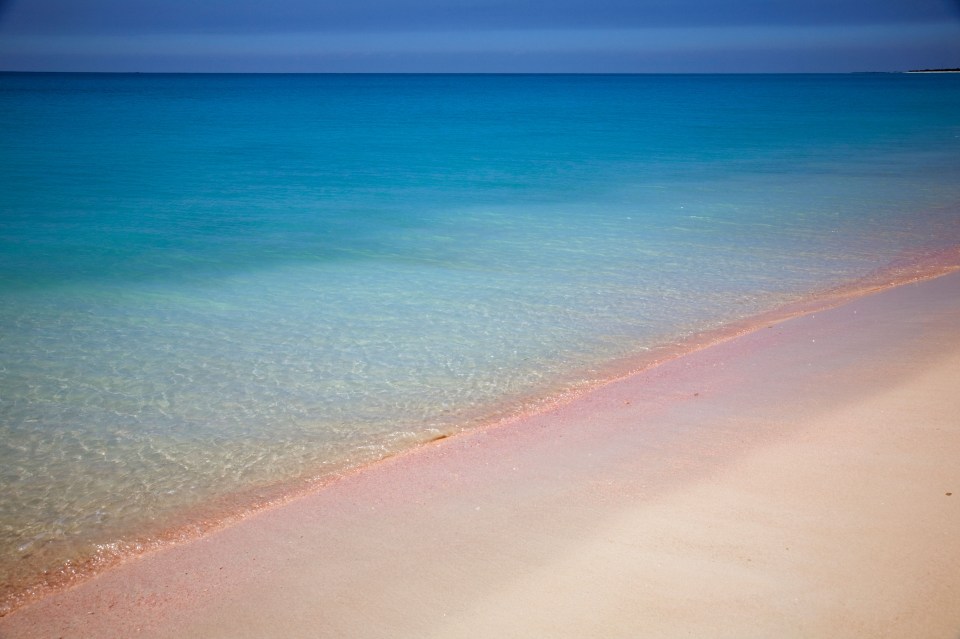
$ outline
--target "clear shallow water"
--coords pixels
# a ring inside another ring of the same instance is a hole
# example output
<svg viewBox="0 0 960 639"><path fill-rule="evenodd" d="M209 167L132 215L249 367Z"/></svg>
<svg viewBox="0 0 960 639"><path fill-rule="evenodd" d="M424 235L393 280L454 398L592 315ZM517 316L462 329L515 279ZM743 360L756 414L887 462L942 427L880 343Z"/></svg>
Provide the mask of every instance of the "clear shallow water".
<svg viewBox="0 0 960 639"><path fill-rule="evenodd" d="M18 589L39 574L216 511L238 492L338 471L594 379L606 363L861 277L901 257L960 243L960 77L943 76L171 76L0 74L0 422L0 581Z"/></svg>

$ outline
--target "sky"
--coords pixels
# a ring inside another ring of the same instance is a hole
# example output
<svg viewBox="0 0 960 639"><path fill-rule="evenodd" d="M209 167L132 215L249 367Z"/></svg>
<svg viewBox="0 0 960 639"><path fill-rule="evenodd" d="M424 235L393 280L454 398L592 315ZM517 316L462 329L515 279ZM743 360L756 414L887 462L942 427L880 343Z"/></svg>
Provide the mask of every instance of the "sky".
<svg viewBox="0 0 960 639"><path fill-rule="evenodd" d="M911 69L960 67L960 0L0 0L0 71L265 72L473 72L674 73L899 71Z"/></svg>

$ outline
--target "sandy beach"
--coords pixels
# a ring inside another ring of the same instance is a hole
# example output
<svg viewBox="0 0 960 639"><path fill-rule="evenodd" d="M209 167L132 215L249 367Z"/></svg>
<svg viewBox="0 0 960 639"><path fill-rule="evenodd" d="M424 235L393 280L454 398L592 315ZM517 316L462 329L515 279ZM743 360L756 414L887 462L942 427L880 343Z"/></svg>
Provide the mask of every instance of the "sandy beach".
<svg viewBox="0 0 960 639"><path fill-rule="evenodd" d="M214 534L129 561L71 589L45 598L0 619L1 637L772 637L957 637L960 628L960 272L929 281L904 285L750 332L593 391L571 403L525 419L451 437L358 471L313 494L259 513Z"/></svg>

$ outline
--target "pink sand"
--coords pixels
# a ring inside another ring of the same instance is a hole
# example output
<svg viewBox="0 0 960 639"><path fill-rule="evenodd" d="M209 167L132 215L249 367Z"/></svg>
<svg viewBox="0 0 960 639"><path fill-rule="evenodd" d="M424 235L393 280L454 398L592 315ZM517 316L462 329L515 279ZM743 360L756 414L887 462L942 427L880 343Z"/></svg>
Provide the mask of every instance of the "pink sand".
<svg viewBox="0 0 960 639"><path fill-rule="evenodd" d="M317 492L260 513L214 534L133 560L0 619L1 637L673 637L944 637L960 635L960 356L960 273L859 298L833 309L792 319L682 357L591 392L571 403L526 419L450 438L359 471Z"/></svg>

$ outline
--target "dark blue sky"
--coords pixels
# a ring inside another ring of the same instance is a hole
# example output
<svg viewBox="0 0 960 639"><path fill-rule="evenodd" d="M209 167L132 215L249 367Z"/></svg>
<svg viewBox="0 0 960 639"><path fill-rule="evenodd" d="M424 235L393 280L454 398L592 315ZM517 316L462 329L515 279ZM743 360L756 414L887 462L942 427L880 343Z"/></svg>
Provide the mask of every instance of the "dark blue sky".
<svg viewBox="0 0 960 639"><path fill-rule="evenodd" d="M434 72L837 72L960 66L960 0L271 0L0 0L0 70L126 71Z"/></svg>

